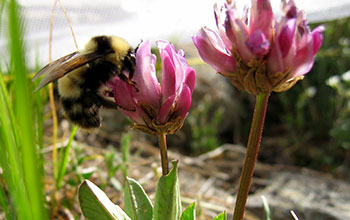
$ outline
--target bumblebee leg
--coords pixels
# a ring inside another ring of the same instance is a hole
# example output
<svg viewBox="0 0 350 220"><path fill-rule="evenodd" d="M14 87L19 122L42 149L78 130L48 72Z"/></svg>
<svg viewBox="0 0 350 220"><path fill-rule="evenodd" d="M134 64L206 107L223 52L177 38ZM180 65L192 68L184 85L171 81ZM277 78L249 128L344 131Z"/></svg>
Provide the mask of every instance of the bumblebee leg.
<svg viewBox="0 0 350 220"><path fill-rule="evenodd" d="M129 73L129 78L130 82L133 77L135 70L136 64L135 59L135 55L134 53L130 51L128 56L125 57L123 63L123 70L127 70Z"/></svg>
<svg viewBox="0 0 350 220"><path fill-rule="evenodd" d="M117 109L119 106L114 102L103 99L101 101L102 106L105 108L113 109Z"/></svg>
<svg viewBox="0 0 350 220"><path fill-rule="evenodd" d="M137 84L132 80L132 79L134 75L136 65L135 54L137 49L133 50L135 51L129 51L129 55L124 58L122 71L120 72L127 71L129 73L128 78L127 76L128 80L129 81L125 81L127 82L135 88L138 93L138 90L135 85Z"/></svg>
<svg viewBox="0 0 350 220"><path fill-rule="evenodd" d="M117 75L119 76L118 77L122 80L130 85L132 85L136 90L136 92L139 92L139 90L136 86L136 82L135 82L130 79L131 78L126 76L122 73Z"/></svg>
<svg viewBox="0 0 350 220"><path fill-rule="evenodd" d="M124 108L123 106L118 105L119 108L126 111L134 112L137 110L135 108L131 109Z"/></svg>

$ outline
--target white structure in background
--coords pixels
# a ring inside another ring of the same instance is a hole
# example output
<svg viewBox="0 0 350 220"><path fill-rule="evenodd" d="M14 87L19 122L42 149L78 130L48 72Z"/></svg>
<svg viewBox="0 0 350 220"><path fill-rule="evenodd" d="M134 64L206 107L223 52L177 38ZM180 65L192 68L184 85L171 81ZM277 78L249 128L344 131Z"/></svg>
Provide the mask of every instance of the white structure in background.
<svg viewBox="0 0 350 220"><path fill-rule="evenodd" d="M61 0L65 7L71 20L72 25L80 48L93 36L100 35L118 35L128 40L132 45L136 45L142 40L151 40L153 44L156 39L163 39L186 42L190 42L192 35L198 31L201 26L214 26L213 5L214 0L178 0L176 1L166 0ZM52 6L54 1L40 0L18 0L23 7L23 11L26 23L26 33L25 38L28 54L28 64L34 64L36 54L40 54L39 60L41 65L47 63L48 59L48 42L50 18ZM306 13L308 18L311 22L319 22L343 17L350 16L350 0L338 0L334 1L324 0L295 0L298 7L303 9ZM58 3L55 12L52 52L53 60L76 50L69 28L68 24ZM0 56L5 57L6 51L3 49L6 48L3 35L5 31L0 31ZM237 5L242 8L244 4L250 3L250 0L237 0ZM277 9L281 0L271 0L273 7Z"/></svg>

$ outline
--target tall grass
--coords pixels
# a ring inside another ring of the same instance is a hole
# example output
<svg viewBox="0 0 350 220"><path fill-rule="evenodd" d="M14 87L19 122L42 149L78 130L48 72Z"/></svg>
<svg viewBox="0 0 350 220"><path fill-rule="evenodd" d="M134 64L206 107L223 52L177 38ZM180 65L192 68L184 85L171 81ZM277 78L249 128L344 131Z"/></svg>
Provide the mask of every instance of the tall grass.
<svg viewBox="0 0 350 220"><path fill-rule="evenodd" d="M0 161L0 165L2 169L1 179L0 204L5 214L7 219L34 219L39 220L48 218L44 200L43 181L43 160L39 152L42 145L42 99L39 93L32 93L33 86L28 76L28 72L25 61L25 49L23 41L23 22L18 4L15 0L7 0L0 3L4 9L4 13L7 17L5 25L7 33L6 37L8 46L8 55L10 59L7 77L12 80L6 85L4 79L5 74L1 71L0 78L0 142L1 146Z"/></svg>

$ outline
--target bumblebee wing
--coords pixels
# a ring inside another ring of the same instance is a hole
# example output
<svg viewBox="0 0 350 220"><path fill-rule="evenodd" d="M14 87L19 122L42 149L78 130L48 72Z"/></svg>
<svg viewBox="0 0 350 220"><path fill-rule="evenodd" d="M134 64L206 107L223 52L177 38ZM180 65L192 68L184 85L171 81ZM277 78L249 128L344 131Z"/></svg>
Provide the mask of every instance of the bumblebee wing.
<svg viewBox="0 0 350 220"><path fill-rule="evenodd" d="M48 64L37 73L32 79L33 82L43 75L51 72L56 68L61 65L68 60L75 56L78 52L74 52L70 54L69 54L54 61Z"/></svg>
<svg viewBox="0 0 350 220"><path fill-rule="evenodd" d="M108 51L104 53L98 52L94 51L96 52L86 53L74 52L63 57L48 64L34 76L32 80L36 80L37 79L41 76L45 75L41 81L40 82L38 86L34 91L34 92L40 89L50 83L64 76L73 70L104 56L107 54L112 52L113 51Z"/></svg>

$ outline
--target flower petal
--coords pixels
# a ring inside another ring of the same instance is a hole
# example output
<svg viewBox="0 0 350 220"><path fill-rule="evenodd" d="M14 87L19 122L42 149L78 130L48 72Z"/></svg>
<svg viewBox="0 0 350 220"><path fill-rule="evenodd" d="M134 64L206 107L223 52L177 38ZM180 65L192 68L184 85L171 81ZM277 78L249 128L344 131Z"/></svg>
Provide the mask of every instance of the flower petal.
<svg viewBox="0 0 350 220"><path fill-rule="evenodd" d="M252 33L250 35L247 41L246 40L246 45L250 50L256 57L261 57L265 55L269 52L269 48L270 44L268 40L266 38L263 32L259 29L260 30L255 31Z"/></svg>
<svg viewBox="0 0 350 220"><path fill-rule="evenodd" d="M175 118L180 116L184 119L187 115L191 105L191 90L188 86L184 84L181 92L177 98L176 101L176 105L174 113L174 116Z"/></svg>
<svg viewBox="0 0 350 220"><path fill-rule="evenodd" d="M294 66L294 59L296 55L297 46L298 46L297 42L295 38L296 33L296 24L297 20L294 18L290 19L281 19L276 25L276 34L275 39L271 47L271 50L268 56L268 67L270 73L282 73L290 69L293 64Z"/></svg>
<svg viewBox="0 0 350 220"><path fill-rule="evenodd" d="M218 28L219 33L220 37L225 45L225 46L230 52L232 49L232 44L230 40L228 38L226 34L225 26L221 19L222 13L225 17L225 13L223 13L223 7L221 7L219 11L218 6L217 4L214 4L214 14L217 28ZM228 7L230 6L225 6Z"/></svg>
<svg viewBox="0 0 350 220"><path fill-rule="evenodd" d="M311 35L307 34L306 33L298 43L299 47L296 54L294 58L293 65L291 71L291 76L296 77L304 75L310 71L313 65L314 61L314 52L313 39Z"/></svg>
<svg viewBox="0 0 350 220"><path fill-rule="evenodd" d="M130 87L130 85L129 85L117 77L115 77L114 82L114 96L116 103L120 106L125 109L134 109L136 106L137 105L132 94Z"/></svg>
<svg viewBox="0 0 350 220"><path fill-rule="evenodd" d="M156 75L155 70L156 57L152 54L151 54L149 41L144 41L146 42L142 42L137 51L136 56L136 67L134 75L132 80L136 83L136 86L139 90L139 92L136 92L135 95L140 102L151 105L158 108L160 99L160 86L157 79Z"/></svg>
<svg viewBox="0 0 350 220"><path fill-rule="evenodd" d="M269 72L272 73L282 73L284 70L285 64L283 58L282 52L279 45L278 41L274 41L273 45L271 46L271 50L269 54L267 59Z"/></svg>
<svg viewBox="0 0 350 220"><path fill-rule="evenodd" d="M231 40L232 44L232 49L237 51L243 61L248 62L254 59L255 57L253 53L248 48L245 43L248 39L249 35L249 30L247 26L241 18L242 17L239 17L237 8L234 7L229 9L226 12L227 16L225 22L226 33L229 39Z"/></svg>
<svg viewBox="0 0 350 220"><path fill-rule="evenodd" d="M303 12L297 10L297 8L295 4L294 0L289 0L288 2L284 1L282 1L283 5L282 4L282 8L285 14L285 17L288 19L300 17L303 13Z"/></svg>
<svg viewBox="0 0 350 220"><path fill-rule="evenodd" d="M272 8L270 2L270 0L253 0L252 3L251 14L250 29L250 33L252 33L258 30L261 30L264 34L267 40L267 41L271 41L273 30L273 13Z"/></svg>
<svg viewBox="0 0 350 220"><path fill-rule="evenodd" d="M117 104L121 107L121 111L137 124L145 125L144 119L143 118L145 114L143 110L138 106L132 94L133 94L132 90L134 90L134 88L117 77L116 77L114 81L114 98Z"/></svg>
<svg viewBox="0 0 350 220"><path fill-rule="evenodd" d="M313 55L315 55L318 51L320 48L322 44L323 39L323 35L322 33L325 29L325 27L323 26L319 26L317 27L312 31L313 43L314 46L313 51L314 52Z"/></svg>
<svg viewBox="0 0 350 220"><path fill-rule="evenodd" d="M168 56L163 59L162 78L161 89L162 99L162 103L164 103L166 99L170 96L174 96L176 92L175 84L177 79L176 78L174 65L172 63L169 56Z"/></svg>
<svg viewBox="0 0 350 220"><path fill-rule="evenodd" d="M192 38L194 43L197 48L200 55L202 59L213 67L217 72L222 73L231 73L235 71L235 61L229 52L225 50L225 47L220 37L216 33L211 30L206 28L202 28L197 35Z"/></svg>
<svg viewBox="0 0 350 220"><path fill-rule="evenodd" d="M175 92L179 89L185 78L185 72L188 65L186 60L184 56L185 55L183 50L179 50L178 52L175 51L175 47L170 43L166 41L157 41L157 45L159 48L159 50L163 65L165 64L164 61L167 60L168 64L167 68L171 68L171 66L173 70L172 70L175 74L175 82L174 80ZM163 66L163 75L164 77L164 72L165 68Z"/></svg>
<svg viewBox="0 0 350 220"><path fill-rule="evenodd" d="M157 121L161 124L165 124L167 122L171 108L172 108L175 99L175 95L168 97L167 98L161 106L158 113L157 117Z"/></svg>
<svg viewBox="0 0 350 220"><path fill-rule="evenodd" d="M193 92L195 85L196 81L196 77L195 70L193 68L189 67L188 67L186 71L186 76L185 83L191 90L191 92Z"/></svg>
<svg viewBox="0 0 350 220"><path fill-rule="evenodd" d="M296 19L289 19L286 24L282 27L282 29L277 38L278 38L278 43L279 43L283 58L284 57L286 57L293 43L294 38L295 34L296 24Z"/></svg>

